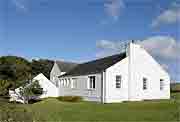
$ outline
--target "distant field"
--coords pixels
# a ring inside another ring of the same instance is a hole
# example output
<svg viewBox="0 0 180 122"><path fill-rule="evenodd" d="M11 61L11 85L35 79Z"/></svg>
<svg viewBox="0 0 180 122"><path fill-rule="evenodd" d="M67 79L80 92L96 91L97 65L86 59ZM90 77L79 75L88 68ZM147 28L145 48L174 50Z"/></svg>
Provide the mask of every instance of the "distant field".
<svg viewBox="0 0 180 122"><path fill-rule="evenodd" d="M17 121L19 116L19 120L30 120L30 118L37 121L54 121L89 121L166 121L173 122L171 121L176 121L179 119L180 115L180 93L174 93L176 94L172 94L173 99L169 100L148 101L138 102L130 102L111 104L102 104L94 102L81 102L77 103L61 102L54 98L50 98L40 102L33 104L27 105L17 104L14 109L12 104L8 104L2 101L0 102L1 107L3 103L5 103L8 110L6 111L11 111L12 114L17 113L16 117ZM17 115L21 113L25 113L21 115ZM2 109L6 110L4 108L0 108Z"/></svg>

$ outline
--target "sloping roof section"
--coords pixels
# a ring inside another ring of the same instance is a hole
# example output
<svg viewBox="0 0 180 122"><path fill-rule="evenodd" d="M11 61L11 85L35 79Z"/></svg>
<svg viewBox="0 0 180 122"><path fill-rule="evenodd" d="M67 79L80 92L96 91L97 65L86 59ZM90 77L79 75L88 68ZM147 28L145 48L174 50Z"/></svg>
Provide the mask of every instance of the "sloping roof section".
<svg viewBox="0 0 180 122"><path fill-rule="evenodd" d="M59 77L72 76L76 76L85 75L99 73L111 66L116 63L120 61L126 57L126 53L122 53L120 54L119 54L103 58L95 60L85 63L77 65L77 66L65 74Z"/></svg>
<svg viewBox="0 0 180 122"><path fill-rule="evenodd" d="M56 63L61 71L64 72L68 72L76 66L79 64L75 63L69 62L60 61L56 61Z"/></svg>

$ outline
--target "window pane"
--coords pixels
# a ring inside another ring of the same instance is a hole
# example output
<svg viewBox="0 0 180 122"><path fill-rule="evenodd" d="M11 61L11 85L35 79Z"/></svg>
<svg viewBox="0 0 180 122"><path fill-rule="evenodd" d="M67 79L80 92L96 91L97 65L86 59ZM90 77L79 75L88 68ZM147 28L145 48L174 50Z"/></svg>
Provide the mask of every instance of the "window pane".
<svg viewBox="0 0 180 122"><path fill-rule="evenodd" d="M163 90L164 86L164 80L162 79L160 79L160 90Z"/></svg>
<svg viewBox="0 0 180 122"><path fill-rule="evenodd" d="M92 88L92 83L93 85L92 79L90 79L90 88Z"/></svg>
<svg viewBox="0 0 180 122"><path fill-rule="evenodd" d="M95 90L95 77L93 77L93 87Z"/></svg>
<svg viewBox="0 0 180 122"><path fill-rule="evenodd" d="M116 77L116 88L121 88L121 77L122 76L118 75Z"/></svg>
<svg viewBox="0 0 180 122"><path fill-rule="evenodd" d="M95 87L95 76L90 76L89 79L89 87L90 89L94 89Z"/></svg>
<svg viewBox="0 0 180 122"><path fill-rule="evenodd" d="M143 78L143 90L146 90L147 88L147 78Z"/></svg>

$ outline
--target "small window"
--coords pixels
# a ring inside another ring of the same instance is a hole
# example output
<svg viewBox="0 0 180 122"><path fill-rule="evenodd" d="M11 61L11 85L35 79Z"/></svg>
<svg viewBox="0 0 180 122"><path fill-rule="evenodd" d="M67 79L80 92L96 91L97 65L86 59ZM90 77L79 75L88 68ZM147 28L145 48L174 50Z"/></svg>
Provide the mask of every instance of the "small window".
<svg viewBox="0 0 180 122"><path fill-rule="evenodd" d="M162 79L160 79L160 90L163 90L164 88L164 80Z"/></svg>
<svg viewBox="0 0 180 122"><path fill-rule="evenodd" d="M71 79L71 88L74 88L74 81L75 80Z"/></svg>
<svg viewBox="0 0 180 122"><path fill-rule="evenodd" d="M66 79L63 79L63 83L62 83L65 88L66 85Z"/></svg>
<svg viewBox="0 0 180 122"><path fill-rule="evenodd" d="M61 85L64 86L64 79L61 79Z"/></svg>
<svg viewBox="0 0 180 122"><path fill-rule="evenodd" d="M68 80L67 86L69 87L71 83L71 79L69 77Z"/></svg>
<svg viewBox="0 0 180 122"><path fill-rule="evenodd" d="M62 87L63 85L63 79L60 79L60 83Z"/></svg>
<svg viewBox="0 0 180 122"><path fill-rule="evenodd" d="M67 84L67 79L64 79L64 86L68 85Z"/></svg>
<svg viewBox="0 0 180 122"><path fill-rule="evenodd" d="M89 76L89 89L95 89L95 76Z"/></svg>
<svg viewBox="0 0 180 122"><path fill-rule="evenodd" d="M77 88L77 79L76 78L72 78L71 81L71 88Z"/></svg>
<svg viewBox="0 0 180 122"><path fill-rule="evenodd" d="M143 90L146 90L147 88L147 78L143 78Z"/></svg>
<svg viewBox="0 0 180 122"><path fill-rule="evenodd" d="M116 88L121 88L121 81L122 79L120 75L117 75L116 78Z"/></svg>
<svg viewBox="0 0 180 122"><path fill-rule="evenodd" d="M69 84L69 80L67 79L66 79L66 86L67 88Z"/></svg>

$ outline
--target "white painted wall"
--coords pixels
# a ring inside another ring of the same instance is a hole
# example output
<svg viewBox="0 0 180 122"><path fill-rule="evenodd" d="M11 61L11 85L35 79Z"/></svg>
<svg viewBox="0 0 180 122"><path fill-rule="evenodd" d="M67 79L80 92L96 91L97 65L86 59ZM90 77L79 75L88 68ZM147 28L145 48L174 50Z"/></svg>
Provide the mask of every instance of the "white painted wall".
<svg viewBox="0 0 180 122"><path fill-rule="evenodd" d="M105 103L119 102L124 101L129 101L127 100L134 101L144 100L161 99L169 99L170 97L170 78L168 74L154 59L148 52L139 45L132 43L131 42L129 46L127 49L127 57L119 62L108 68L105 73L105 90L104 88L105 94ZM116 88L116 75L121 75L122 77L122 88ZM148 89L147 90L143 90L143 77L147 78L148 79L147 84ZM160 79L164 79L164 89L160 91Z"/></svg>
<svg viewBox="0 0 180 122"><path fill-rule="evenodd" d="M58 79L59 80L58 76L59 76L65 73L66 72L61 72L61 71L58 66L56 62L55 62L52 69L50 73L50 81L52 81L57 87L58 83Z"/></svg>
<svg viewBox="0 0 180 122"><path fill-rule="evenodd" d="M124 59L110 67L106 70L105 89L105 103L119 102L128 100L128 58L126 58ZM121 75L122 79L121 86L123 87L119 88L116 88L116 75Z"/></svg>
<svg viewBox="0 0 180 122"><path fill-rule="evenodd" d="M34 79L33 77L33 81L38 80L39 84L41 87L41 89L42 87L44 92L40 97L40 98L55 97L59 96L58 91L58 87L57 87L49 80L41 73L42 74L37 75Z"/></svg>
<svg viewBox="0 0 180 122"><path fill-rule="evenodd" d="M77 87L75 88L71 88L71 85L72 81L67 87L67 85L65 86L61 83L59 83L59 95L62 96L81 96L85 99L83 100L94 101L99 101L100 103L101 99L101 89L102 91L101 86L101 74L92 74L90 75L79 76L71 77L64 77L60 79L61 81L65 79L70 79L74 78L78 81L75 83L77 83ZM95 89L88 89L88 76L94 76L96 77L95 82Z"/></svg>
<svg viewBox="0 0 180 122"><path fill-rule="evenodd" d="M128 52L129 58L129 84L129 100L134 101L138 100L155 99L169 99L170 97L170 78L167 72L154 60L152 56L148 53L139 45L134 44L130 43L130 45L127 54ZM143 90L143 77L147 78L148 79L147 84L148 84L148 88L147 90ZM163 90L160 90L160 79L164 79L165 80L164 83L165 85Z"/></svg>

